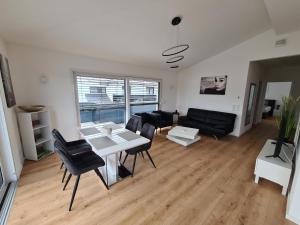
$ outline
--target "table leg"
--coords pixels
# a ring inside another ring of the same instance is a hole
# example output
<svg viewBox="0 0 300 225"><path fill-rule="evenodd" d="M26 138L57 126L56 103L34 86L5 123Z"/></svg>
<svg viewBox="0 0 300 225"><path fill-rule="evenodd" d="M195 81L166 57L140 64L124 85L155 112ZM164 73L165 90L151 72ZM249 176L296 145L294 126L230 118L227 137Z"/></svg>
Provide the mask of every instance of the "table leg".
<svg viewBox="0 0 300 225"><path fill-rule="evenodd" d="M116 182L118 182L119 178L119 160L118 153L115 154L116 169Z"/></svg>
<svg viewBox="0 0 300 225"><path fill-rule="evenodd" d="M108 180L108 162L107 164L108 160L107 162L107 156L105 156L105 162L106 166L105 164L106 173L106 177L107 185L110 186Z"/></svg>
<svg viewBox="0 0 300 225"><path fill-rule="evenodd" d="M255 178L255 183L258 184L259 180L259 176L256 175Z"/></svg>

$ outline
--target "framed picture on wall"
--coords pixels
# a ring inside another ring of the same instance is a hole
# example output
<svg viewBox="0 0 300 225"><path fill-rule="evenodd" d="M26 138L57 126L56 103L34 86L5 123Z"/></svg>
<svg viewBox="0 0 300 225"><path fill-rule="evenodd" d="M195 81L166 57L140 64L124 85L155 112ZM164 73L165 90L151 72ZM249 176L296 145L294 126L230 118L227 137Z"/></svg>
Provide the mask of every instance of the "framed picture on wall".
<svg viewBox="0 0 300 225"><path fill-rule="evenodd" d="M0 53L0 71L3 85L6 99L7 107L9 107L9 108L15 105L16 103L15 97L12 84L10 73L10 70L7 58L4 58Z"/></svg>
<svg viewBox="0 0 300 225"><path fill-rule="evenodd" d="M227 75L222 75L224 76L217 76L205 77L201 77L200 90L200 94L204 94L219 95L225 95L227 82Z"/></svg>

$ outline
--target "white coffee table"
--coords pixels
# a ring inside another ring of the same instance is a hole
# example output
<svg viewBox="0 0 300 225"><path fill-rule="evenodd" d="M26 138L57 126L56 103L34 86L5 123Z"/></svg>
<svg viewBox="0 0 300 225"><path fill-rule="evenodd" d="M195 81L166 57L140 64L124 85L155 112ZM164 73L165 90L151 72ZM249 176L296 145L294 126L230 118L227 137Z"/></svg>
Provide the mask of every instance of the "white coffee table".
<svg viewBox="0 0 300 225"><path fill-rule="evenodd" d="M175 142L179 144L184 146L188 146L200 140L201 138L198 134L199 130L197 129L179 126L175 126L175 127L171 129L168 133L166 137L170 140Z"/></svg>

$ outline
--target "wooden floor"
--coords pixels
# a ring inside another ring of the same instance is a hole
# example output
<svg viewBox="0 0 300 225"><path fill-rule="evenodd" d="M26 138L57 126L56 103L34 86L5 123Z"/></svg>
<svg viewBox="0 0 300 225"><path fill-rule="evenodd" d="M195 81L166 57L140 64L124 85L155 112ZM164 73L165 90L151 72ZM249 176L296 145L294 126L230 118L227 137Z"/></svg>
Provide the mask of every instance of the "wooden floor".
<svg viewBox="0 0 300 225"><path fill-rule="evenodd" d="M61 177L63 172L59 168L60 161L54 155L37 163L29 162L25 164L8 224L17 225L90 224L112 225L119 224L125 225L154 224L165 225L206 224L255 225L294 224L285 219L286 198L281 195L281 188L276 184L263 180L256 186L253 174L256 157L266 139L275 135L276 129L272 121L266 121L239 138L227 137L217 141L210 137L202 137L202 140L186 149L166 139L163 134L156 136L151 152L158 169L153 168L149 160L138 157L134 178L130 177L115 185L108 192L104 187L99 178L92 172L82 176L74 203L72 212L67 211L75 179L73 177L66 191L62 191ZM132 161L128 159L127 168L131 165Z"/></svg>

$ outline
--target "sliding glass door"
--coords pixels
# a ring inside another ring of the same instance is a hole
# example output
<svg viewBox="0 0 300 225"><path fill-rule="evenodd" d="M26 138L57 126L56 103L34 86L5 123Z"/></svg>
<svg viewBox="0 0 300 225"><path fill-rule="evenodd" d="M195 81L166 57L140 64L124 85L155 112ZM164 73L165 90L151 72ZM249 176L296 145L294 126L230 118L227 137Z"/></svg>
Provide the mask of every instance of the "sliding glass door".
<svg viewBox="0 0 300 225"><path fill-rule="evenodd" d="M95 123L113 122L118 124L122 124L133 114L140 112L151 112L159 108L160 81L150 80L139 78L134 79L125 77L123 78L84 74L74 72L75 76L76 96L78 108L78 113L81 125L87 125Z"/></svg>

